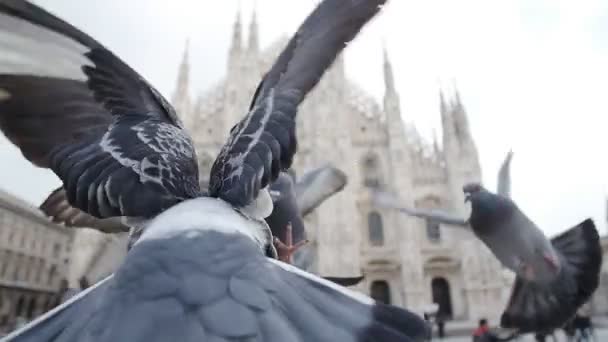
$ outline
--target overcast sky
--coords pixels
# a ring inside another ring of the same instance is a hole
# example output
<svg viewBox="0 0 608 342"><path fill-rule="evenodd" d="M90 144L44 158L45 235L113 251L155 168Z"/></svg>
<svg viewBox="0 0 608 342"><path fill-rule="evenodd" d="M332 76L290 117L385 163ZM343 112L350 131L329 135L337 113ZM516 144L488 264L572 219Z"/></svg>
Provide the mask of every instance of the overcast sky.
<svg viewBox="0 0 608 342"><path fill-rule="evenodd" d="M393 0L347 49L345 60L348 76L380 101L383 92L382 73L382 45L384 40L393 64L404 120L415 122L423 135L430 138L434 128L440 132L438 106L438 86L449 88L456 83L469 114L474 137L478 145L485 182L490 189L495 188L497 170L507 150L512 147L515 153L512 166L513 194L522 209L549 234L557 233L591 216L605 233L605 206L608 189L607 121L608 107L608 0L522 0L500 1L474 0ZM107 0L101 1L39 0L36 2L93 36L130 64L167 96L172 94L185 40L190 37L192 91L199 92L207 89L223 76L232 27L239 3L235 0L216 2L197 0ZM240 5L246 35L252 9L257 7L261 46L265 47L282 35L291 34L318 1L314 0L241 0ZM32 167L23 159L18 151L3 139L0 144L0 187L38 205L59 182L52 173Z"/></svg>

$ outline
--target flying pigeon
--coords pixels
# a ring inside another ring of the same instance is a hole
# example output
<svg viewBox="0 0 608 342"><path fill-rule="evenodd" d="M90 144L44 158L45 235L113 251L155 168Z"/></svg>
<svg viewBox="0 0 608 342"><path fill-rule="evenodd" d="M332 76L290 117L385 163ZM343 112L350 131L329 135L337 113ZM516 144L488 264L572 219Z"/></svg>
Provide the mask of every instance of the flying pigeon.
<svg viewBox="0 0 608 342"><path fill-rule="evenodd" d="M0 91L0 128L32 163L52 169L62 181L71 205L97 218L121 216L141 219L143 231L118 270L110 277L75 296L62 305L3 339L10 341L414 341L429 338L429 328L418 315L403 309L382 304L263 254L270 241L269 229L263 218L272 212L272 203L266 187L276 179L280 171L290 168L296 149L295 128L297 108L345 46L379 11L384 0L324 0L304 21L259 85L252 109L233 130L211 169L208 195L200 191L196 158L192 143L167 101L130 67L92 38L41 8L26 1L0 0ZM101 296L86 295L97 290ZM108 123L106 110L113 115Z"/></svg>
<svg viewBox="0 0 608 342"><path fill-rule="evenodd" d="M501 317L501 327L509 329L514 329L521 333L552 331L563 326L576 312L579 307L588 301L598 286L602 255L598 232L593 221L587 219L557 236L549 240L538 226L522 212L514 201L510 198L511 184L509 169L513 152L509 152L499 172L498 194L493 194L478 183L470 183L463 186L466 202L471 202L471 213L469 219L463 221L472 231L492 252L501 263L517 275L508 304ZM451 215L418 214L444 223ZM451 217L447 222L456 222Z"/></svg>
<svg viewBox="0 0 608 342"><path fill-rule="evenodd" d="M346 187L347 177L345 173L329 164L327 164L304 174L301 180L296 183L293 172L281 172L276 181L272 183L269 189L273 202L273 212L266 220L276 240L275 245L280 259L304 270L309 269L313 257L311 249L306 245L307 241L303 217L310 213L329 197ZM344 286L352 286L359 283L364 277L331 277L325 276L326 279ZM293 253L293 260L290 258Z"/></svg>

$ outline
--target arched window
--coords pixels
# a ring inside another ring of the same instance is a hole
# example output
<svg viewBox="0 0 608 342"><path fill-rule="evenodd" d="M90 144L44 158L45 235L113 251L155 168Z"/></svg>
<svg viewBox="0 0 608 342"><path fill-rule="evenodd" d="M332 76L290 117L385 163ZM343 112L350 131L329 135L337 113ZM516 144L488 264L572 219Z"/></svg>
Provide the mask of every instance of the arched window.
<svg viewBox="0 0 608 342"><path fill-rule="evenodd" d="M426 226L427 238L432 242L439 242L441 237L440 226L438 222L430 219L426 219Z"/></svg>
<svg viewBox="0 0 608 342"><path fill-rule="evenodd" d="M372 282L370 290L371 296L376 301L386 304L390 304L391 302L390 289L389 285L386 281L382 280Z"/></svg>
<svg viewBox="0 0 608 342"><path fill-rule="evenodd" d="M382 219L379 213L373 211L368 214L368 218L369 240L371 245L376 246L380 246L384 244L384 236Z"/></svg>
<svg viewBox="0 0 608 342"><path fill-rule="evenodd" d="M362 164L363 180L364 186L372 188L379 188L382 184L380 167L378 159L374 154L370 154L364 158Z"/></svg>
<svg viewBox="0 0 608 342"><path fill-rule="evenodd" d="M435 209L441 207L441 200L437 196L433 195L428 195L415 201L416 208L429 209ZM432 242L439 242L441 238L441 233L440 226L439 222L433 220L427 219L426 222L426 232L428 240Z"/></svg>

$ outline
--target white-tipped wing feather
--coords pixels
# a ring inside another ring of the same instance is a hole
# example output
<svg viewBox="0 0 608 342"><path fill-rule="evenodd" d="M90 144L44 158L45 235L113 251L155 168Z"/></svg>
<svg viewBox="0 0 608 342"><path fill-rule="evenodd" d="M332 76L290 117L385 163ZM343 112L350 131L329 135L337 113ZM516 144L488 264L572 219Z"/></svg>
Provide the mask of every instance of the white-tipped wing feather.
<svg viewBox="0 0 608 342"><path fill-rule="evenodd" d="M257 196L259 191L275 180L281 170L286 170L291 166L297 146L295 126L297 109L306 96L316 85L337 56L362 28L379 10L386 0L347 0L345 1L325 1L319 4L299 28L257 88L248 114L232 129L230 137L222 149L212 168L209 187L209 195L223 199L238 207L243 207L252 202Z"/></svg>
<svg viewBox="0 0 608 342"><path fill-rule="evenodd" d="M195 197L200 193L197 162L191 139L184 131L173 109L159 93L136 72L98 42L81 31L37 6L26 1L14 0L0 0L0 89L3 95L0 101L0 128L10 141L18 147L27 159L35 165L53 170L63 182L68 202L73 206L96 218L105 218L117 216L150 217L184 199Z"/></svg>
<svg viewBox="0 0 608 342"><path fill-rule="evenodd" d="M88 214L81 210L70 205L64 188L60 187L52 192L40 206L44 214L51 218L53 222L63 224L67 227L78 228L90 228L98 230L105 233L109 233L128 232L130 227L124 223L122 217L112 217L104 219L100 219Z"/></svg>

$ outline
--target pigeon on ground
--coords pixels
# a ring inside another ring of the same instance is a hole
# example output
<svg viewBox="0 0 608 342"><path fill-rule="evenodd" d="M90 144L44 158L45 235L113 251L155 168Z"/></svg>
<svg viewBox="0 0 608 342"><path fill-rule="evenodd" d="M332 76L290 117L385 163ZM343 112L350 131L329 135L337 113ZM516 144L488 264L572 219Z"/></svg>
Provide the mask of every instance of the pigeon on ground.
<svg viewBox="0 0 608 342"><path fill-rule="evenodd" d="M538 226L524 214L510 197L511 190L510 165L513 153L509 152L499 172L498 194L493 194L478 183L471 183L464 185L465 202L471 202L471 213L469 219L463 220L441 212L402 210L407 213L415 211L416 216L436 220L440 222L470 227L472 231L492 252L501 263L516 274L515 283L508 304L501 317L502 328L514 329L521 333L552 331L563 326L576 312L579 307L588 301L598 286L602 259L602 254L598 232L592 219L587 219L557 236L549 240ZM385 197L379 204L388 205Z"/></svg>
<svg viewBox="0 0 608 342"><path fill-rule="evenodd" d="M418 341L429 338L429 328L419 316L407 310L380 303L263 254L272 237L264 220L273 210L267 187L278 177L279 172L290 168L296 149L295 128L297 108L343 49L379 11L385 0L323 0L305 20L258 86L253 107L233 130L211 169L208 194L200 190L195 152L191 141L168 102L131 68L91 37L32 3L20 0L0 0L0 128L35 165L52 169L62 181L70 204L97 218L123 216L139 219L144 229L117 272L71 298L67 302L8 336L3 341L324 341ZM109 123L105 112L113 114Z"/></svg>

